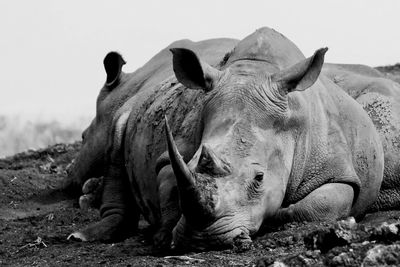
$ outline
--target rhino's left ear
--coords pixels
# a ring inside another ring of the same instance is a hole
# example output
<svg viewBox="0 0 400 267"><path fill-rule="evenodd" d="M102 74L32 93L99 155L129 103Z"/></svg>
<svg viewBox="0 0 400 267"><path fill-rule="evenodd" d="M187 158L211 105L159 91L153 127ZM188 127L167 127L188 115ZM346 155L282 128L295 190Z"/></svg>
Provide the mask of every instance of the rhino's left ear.
<svg viewBox="0 0 400 267"><path fill-rule="evenodd" d="M279 89L284 95L293 91L302 91L308 88L314 84L318 78L322 68L324 61L324 56L328 49L329 48L321 48L316 51L313 56L301 61L285 70L284 70L272 75L271 80L274 82L278 83Z"/></svg>
<svg viewBox="0 0 400 267"><path fill-rule="evenodd" d="M122 66L126 64L126 62L121 55L117 52L109 52L106 56L103 61L104 67L107 75L106 84L107 87L114 87L118 84L120 75L121 75Z"/></svg>
<svg viewBox="0 0 400 267"><path fill-rule="evenodd" d="M209 91L213 89L214 85L220 74L220 71L212 67L198 58L196 54L191 50L183 48L173 48L169 50L173 53L173 69L177 79L181 83L185 86L192 89L202 89L206 91Z"/></svg>

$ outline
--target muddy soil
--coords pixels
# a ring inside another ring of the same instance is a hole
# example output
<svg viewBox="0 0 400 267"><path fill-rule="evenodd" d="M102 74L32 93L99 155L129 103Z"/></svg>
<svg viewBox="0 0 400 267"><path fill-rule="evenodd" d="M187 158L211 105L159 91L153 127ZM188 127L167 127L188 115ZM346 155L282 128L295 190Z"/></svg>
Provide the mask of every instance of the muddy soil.
<svg viewBox="0 0 400 267"><path fill-rule="evenodd" d="M271 264L281 262L291 266L301 266L320 265L337 266L345 264L349 266L358 266L364 261L369 250L382 244L384 249L389 250L388 245L395 244L399 247L392 248L400 252L400 237L397 223L400 216L400 212L383 212L367 216L363 223L354 223L351 219L342 222L328 223L293 223L266 230L264 235L257 237L251 247L235 247L221 251L197 252L180 255L172 255L164 251L158 251L152 248L149 229L143 220L140 224L140 229L136 235L120 243L110 244L96 242L86 243L72 242L65 240L71 232L97 220L99 215L97 210L81 211L75 200L70 199L62 193L55 190L66 176L66 168L80 147L79 142L71 145L57 145L42 150L24 152L8 158L0 160L0 265L25 266L49 266L62 265L83 266L93 265L116 266L250 266L267 266ZM389 251L387 256L382 256L381 262L386 261L400 263L400 253L393 253Z"/></svg>
<svg viewBox="0 0 400 267"><path fill-rule="evenodd" d="M379 212L367 215L363 221L357 223L351 218L340 222L322 223L293 223L264 230L263 234L255 238L252 246L236 247L219 251L197 252L175 255L165 251L158 251L152 247L148 225L144 221L140 221L140 228L134 236L118 243L107 244L96 242L83 243L67 241L67 236L73 231L98 220L99 216L97 210L81 211L75 201L56 189L66 176L66 170L80 147L80 142L68 145L61 144L37 151L29 151L0 160L0 266L168 266L322 266L365 266L400 265L400 211ZM399 79L396 65L392 68L387 68L387 75Z"/></svg>

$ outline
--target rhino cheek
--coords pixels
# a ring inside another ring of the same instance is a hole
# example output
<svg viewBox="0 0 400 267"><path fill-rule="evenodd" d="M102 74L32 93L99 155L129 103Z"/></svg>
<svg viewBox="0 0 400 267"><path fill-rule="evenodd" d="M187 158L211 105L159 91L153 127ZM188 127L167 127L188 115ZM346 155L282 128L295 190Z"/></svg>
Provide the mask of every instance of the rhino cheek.
<svg viewBox="0 0 400 267"><path fill-rule="evenodd" d="M285 192L285 187L282 185L278 186L280 187L276 186L273 190L272 188L267 191L260 207L259 206L260 215L263 219L273 215L278 211L282 204Z"/></svg>

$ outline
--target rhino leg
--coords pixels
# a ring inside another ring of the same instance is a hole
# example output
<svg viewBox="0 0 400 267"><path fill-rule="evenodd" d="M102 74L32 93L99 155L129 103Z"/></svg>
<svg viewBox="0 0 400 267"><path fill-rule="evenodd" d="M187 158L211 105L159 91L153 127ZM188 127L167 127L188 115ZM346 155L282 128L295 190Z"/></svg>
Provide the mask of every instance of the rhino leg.
<svg viewBox="0 0 400 267"><path fill-rule="evenodd" d="M278 210L275 218L278 222L283 223L294 221L324 221L337 220L337 219L349 216L353 201L354 195L353 189L350 185L342 183L329 183L323 185L312 192L303 199L296 203L289 206L289 207Z"/></svg>
<svg viewBox="0 0 400 267"><path fill-rule="evenodd" d="M100 240L105 242L122 240L127 237L128 237L137 229L139 218L139 213L137 209L131 192L127 175L125 169L119 166L111 166L103 181L104 187L102 198L102 204L100 208L101 221L93 224L83 230L74 233L69 236L68 239L77 239L83 241L87 241Z"/></svg>
<svg viewBox="0 0 400 267"><path fill-rule="evenodd" d="M161 226L156 233L153 238L155 246L159 248L165 248L169 247L172 239L172 231L175 226L180 218L181 214L179 207L179 198L177 188L176 179L173 171L171 165L167 165L161 169L157 176L159 195L160 206L161 212Z"/></svg>

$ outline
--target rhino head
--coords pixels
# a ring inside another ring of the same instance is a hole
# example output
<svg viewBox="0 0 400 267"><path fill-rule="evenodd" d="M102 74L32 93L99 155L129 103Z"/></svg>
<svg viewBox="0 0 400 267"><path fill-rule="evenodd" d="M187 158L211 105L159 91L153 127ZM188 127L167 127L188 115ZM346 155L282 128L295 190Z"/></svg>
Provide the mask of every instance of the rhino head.
<svg viewBox="0 0 400 267"><path fill-rule="evenodd" d="M304 124L296 101L290 100L295 91L302 91L312 86L317 80L321 70L327 48L317 50L314 55L284 69L280 69L265 62L245 59L234 62L224 69L219 70L202 61L192 50L177 48L172 50L174 71L178 80L188 88L205 90L208 95L202 114L203 131L200 146L190 161L186 164L179 153L166 120L167 144L172 167L177 180L181 208L183 215L174 229L172 245L176 247L207 248L215 246L230 245L238 240L244 242L251 241L251 236L256 233L265 219L273 215L281 206L291 172L295 151L295 142Z"/></svg>
<svg viewBox="0 0 400 267"><path fill-rule="evenodd" d="M103 63L107 76L106 81L98 96L96 104L96 116L91 123L88 128L83 131L82 136L82 146L77 156L69 169L66 187L74 194L79 194L83 183L89 178L102 176L104 171L103 167L106 160L106 152L108 144L108 137L112 128L112 124L117 110L121 105L122 101L116 101L116 98L120 98L122 94L118 90L124 79L126 74L122 72L122 66L126 63L120 54L116 52L110 52L105 56Z"/></svg>

